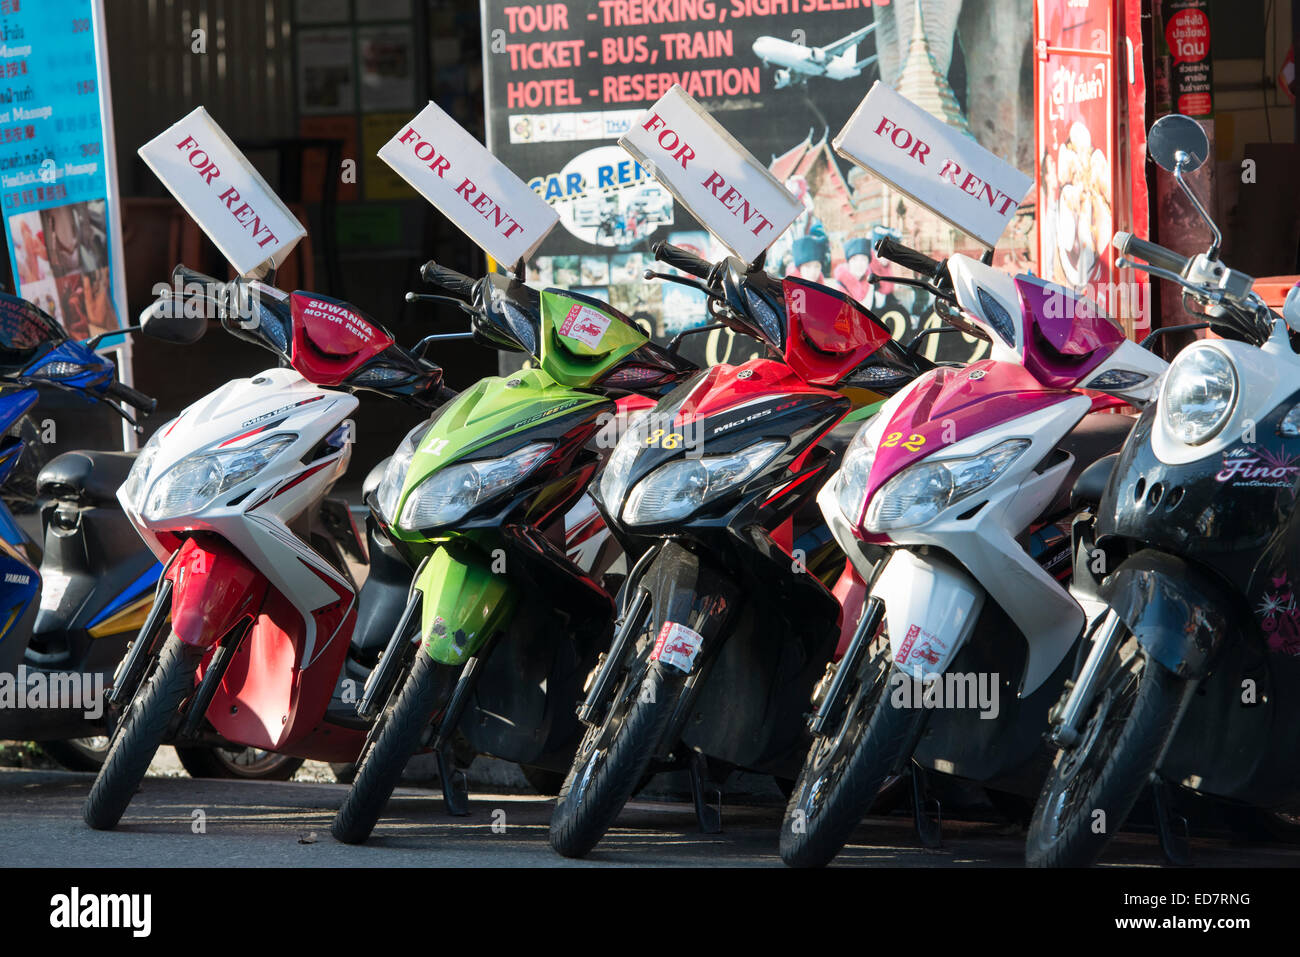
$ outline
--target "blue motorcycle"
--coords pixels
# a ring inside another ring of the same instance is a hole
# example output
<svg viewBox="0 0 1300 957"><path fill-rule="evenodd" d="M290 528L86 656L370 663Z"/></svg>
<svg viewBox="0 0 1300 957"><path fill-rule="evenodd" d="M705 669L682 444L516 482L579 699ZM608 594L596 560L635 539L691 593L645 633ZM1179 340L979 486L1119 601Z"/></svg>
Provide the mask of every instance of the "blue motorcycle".
<svg viewBox="0 0 1300 957"><path fill-rule="evenodd" d="M70 451L51 459L35 479L45 546L40 548L0 501L0 738L36 741L49 756L71 770L96 771L106 755L110 717L104 709L114 670L149 613L162 567L122 513L116 495L134 460L135 452ZM134 417L122 405L148 415L156 401L116 380L115 364L95 352L103 337L84 342L71 339L54 319L26 300L0 292L0 487L10 480L28 441L12 432L38 400L41 389L58 389L110 407L135 427ZM289 778L302 761L251 749L197 747L176 749L183 765L195 777Z"/></svg>

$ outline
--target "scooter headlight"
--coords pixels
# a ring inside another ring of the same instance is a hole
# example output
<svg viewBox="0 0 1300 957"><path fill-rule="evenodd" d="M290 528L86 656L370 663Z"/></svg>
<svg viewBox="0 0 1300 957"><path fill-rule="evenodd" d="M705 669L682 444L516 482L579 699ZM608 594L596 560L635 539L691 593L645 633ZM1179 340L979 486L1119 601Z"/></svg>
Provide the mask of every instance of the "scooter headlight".
<svg viewBox="0 0 1300 957"><path fill-rule="evenodd" d="M410 531L451 524L460 520L473 508L526 477L553 450L553 443L533 443L501 458L463 463L438 470L427 477L408 494L397 525Z"/></svg>
<svg viewBox="0 0 1300 957"><path fill-rule="evenodd" d="M999 443L978 456L925 461L903 470L888 481L874 495L868 507L864 524L869 532L880 533L919 525L931 520L950 505L987 487L1029 447L1030 441L1023 439L1013 439Z"/></svg>
<svg viewBox="0 0 1300 957"><path fill-rule="evenodd" d="M123 495L127 503L139 511L143 510L143 502L140 501L140 497L147 483L148 475L158 450L163 434L167 430L165 426L156 431L141 450L137 454L123 486Z"/></svg>
<svg viewBox="0 0 1300 957"><path fill-rule="evenodd" d="M392 523L397 516L396 510L405 481L420 438L431 425L430 420L419 424L408 433L390 458L383 477L376 491L376 501L381 516L385 522Z"/></svg>
<svg viewBox="0 0 1300 957"><path fill-rule="evenodd" d="M648 410L633 414L628 421L628 427L620 437L602 471L598 487L602 501L615 509L625 496L633 463L638 453L643 449L644 431L640 427L649 413Z"/></svg>
<svg viewBox="0 0 1300 957"><path fill-rule="evenodd" d="M274 436L247 448L187 457L168 470L154 483L143 511L144 517L150 521L159 521L195 513L210 504L217 496L250 478L268 465L285 449L297 441L297 434L283 434Z"/></svg>
<svg viewBox="0 0 1300 957"><path fill-rule="evenodd" d="M836 500L841 511L850 521L856 520L861 512L869 475L873 464L876 450L875 443L869 438L870 426L869 422L859 430L846 450L841 466L834 480Z"/></svg>
<svg viewBox="0 0 1300 957"><path fill-rule="evenodd" d="M1200 445L1216 435L1228 421L1234 407L1238 388L1236 372L1228 356L1211 345L1187 347L1175 360L1168 371L1160 403L1161 412L1166 426L1175 438L1189 445Z"/></svg>
<svg viewBox="0 0 1300 957"><path fill-rule="evenodd" d="M786 442L768 439L726 455L686 459L666 463L653 471L633 488L623 509L623 520L630 525L644 525L684 519L703 505L756 474L784 448Z"/></svg>

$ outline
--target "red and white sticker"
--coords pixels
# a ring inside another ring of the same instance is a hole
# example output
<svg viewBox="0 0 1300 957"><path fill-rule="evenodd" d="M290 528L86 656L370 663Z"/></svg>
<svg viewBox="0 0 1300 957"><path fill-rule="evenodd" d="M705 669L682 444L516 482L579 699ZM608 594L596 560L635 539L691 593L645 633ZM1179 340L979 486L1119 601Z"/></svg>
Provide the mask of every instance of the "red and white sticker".
<svg viewBox="0 0 1300 957"><path fill-rule="evenodd" d="M658 636L650 658L671 665L686 673L690 673L696 656L702 643L702 636L684 625L672 622L665 622Z"/></svg>
<svg viewBox="0 0 1300 957"><path fill-rule="evenodd" d="M561 335L574 339L594 349L598 347L611 323L610 319L590 307L575 304L568 313L560 329Z"/></svg>
<svg viewBox="0 0 1300 957"><path fill-rule="evenodd" d="M919 625L912 624L909 628L895 655L895 663L901 666L909 664L924 668L935 668L947 656L948 645L932 633L922 630Z"/></svg>

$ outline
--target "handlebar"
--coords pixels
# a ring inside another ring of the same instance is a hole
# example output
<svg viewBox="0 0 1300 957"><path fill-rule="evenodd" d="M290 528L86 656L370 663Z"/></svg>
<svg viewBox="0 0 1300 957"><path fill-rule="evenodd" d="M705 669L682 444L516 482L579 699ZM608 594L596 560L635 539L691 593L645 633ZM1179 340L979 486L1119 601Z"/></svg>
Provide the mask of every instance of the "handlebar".
<svg viewBox="0 0 1300 957"><path fill-rule="evenodd" d="M440 265L431 259L421 267L420 274L422 279L451 293L458 298L469 301L472 297L476 281L452 268Z"/></svg>
<svg viewBox="0 0 1300 957"><path fill-rule="evenodd" d="M883 237L875 243L875 252L877 256L893 262L905 268L928 277L935 278L942 263L922 253L904 245L888 237Z"/></svg>
<svg viewBox="0 0 1300 957"><path fill-rule="evenodd" d="M661 240L652 245L651 250L655 258L674 268L678 269L700 279L707 279L713 268L712 264L690 252Z"/></svg>
<svg viewBox="0 0 1300 957"><path fill-rule="evenodd" d="M153 398L140 392L129 386L118 381L113 381L105 389L105 394L110 397L126 403L144 414L152 413L156 409L157 401Z"/></svg>
<svg viewBox="0 0 1300 957"><path fill-rule="evenodd" d="M1157 267L1180 275L1186 270L1189 260L1183 256L1158 244L1143 240L1127 232L1116 232L1112 239L1112 245L1124 256L1135 256Z"/></svg>

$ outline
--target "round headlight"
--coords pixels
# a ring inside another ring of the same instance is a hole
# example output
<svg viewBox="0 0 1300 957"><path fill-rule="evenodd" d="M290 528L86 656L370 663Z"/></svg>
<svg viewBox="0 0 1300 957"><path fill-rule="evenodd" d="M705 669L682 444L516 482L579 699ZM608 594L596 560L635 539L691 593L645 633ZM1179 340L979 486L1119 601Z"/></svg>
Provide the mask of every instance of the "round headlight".
<svg viewBox="0 0 1300 957"><path fill-rule="evenodd" d="M1174 437L1188 445L1199 445L1209 440L1223 428L1232 413L1237 393L1237 375L1231 362L1223 352L1211 346L1196 346L1186 349L1177 357L1169 370L1160 404L1165 424Z"/></svg>

